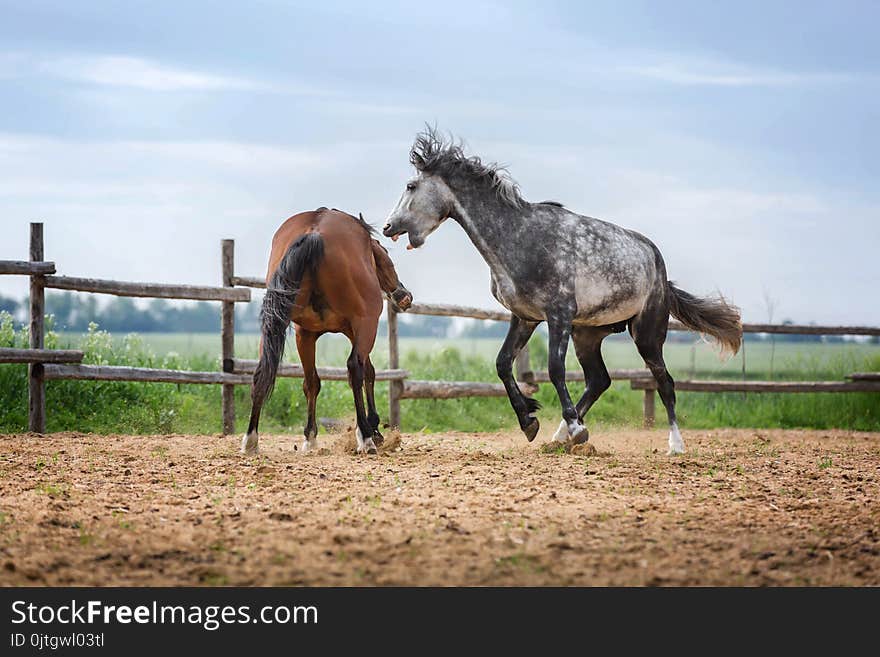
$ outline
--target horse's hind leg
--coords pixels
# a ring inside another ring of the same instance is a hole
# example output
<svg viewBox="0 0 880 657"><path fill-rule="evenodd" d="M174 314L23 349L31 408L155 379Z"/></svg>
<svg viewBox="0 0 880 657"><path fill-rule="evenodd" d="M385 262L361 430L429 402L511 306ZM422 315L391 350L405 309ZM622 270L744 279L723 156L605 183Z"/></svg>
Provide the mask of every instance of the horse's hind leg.
<svg viewBox="0 0 880 657"><path fill-rule="evenodd" d="M358 453L374 454L378 453L376 445L372 438L374 431L368 419L364 405L363 392L366 362L375 340L376 322L373 322L371 330L367 321L358 326L353 326L350 338L352 342L352 350L347 362L349 382L353 392L356 415L357 431Z"/></svg>
<svg viewBox="0 0 880 657"><path fill-rule="evenodd" d="M572 337L576 354L584 373L586 389L576 404L576 409L579 419L583 421L587 413L600 396L611 386L611 380L601 354L601 344L604 338L609 334L608 330L587 326L573 326ZM562 442L566 442L568 438L568 425L563 419L553 439ZM589 436L588 432L584 432L577 442L586 442Z"/></svg>
<svg viewBox="0 0 880 657"><path fill-rule="evenodd" d="M647 307L631 322L630 327L637 349L657 382L658 392L667 412L670 429L668 444L668 454L683 454L684 444L677 424L675 407L676 399L673 380L666 367L662 352L668 325L668 308L663 304Z"/></svg>
<svg viewBox="0 0 880 657"><path fill-rule="evenodd" d="M379 431L380 418L378 414L375 399L374 389L375 379L375 369L369 356L367 356L364 368L364 380L367 405L367 418L369 423L373 430L373 437L374 443L378 446L384 442L384 438Z"/></svg>
<svg viewBox="0 0 880 657"><path fill-rule="evenodd" d="M247 431L242 440L241 451L244 454L256 454L258 450L259 437L258 430L260 415L262 406L265 400L266 394L255 387L252 390L252 408Z"/></svg>
<svg viewBox="0 0 880 657"><path fill-rule="evenodd" d="M271 372L271 364L266 364L262 358L264 346L261 337L260 348L261 357L254 375L254 384L251 389L252 407L247 431L242 439L240 452L244 454L253 455L258 453L259 437L258 428L262 407L271 390L274 376Z"/></svg>
<svg viewBox="0 0 880 657"><path fill-rule="evenodd" d="M296 334L296 345L304 372L303 391L307 401L307 422L304 429L304 441L302 445L302 452L307 453L315 449L317 444L316 400L321 388L321 382L317 373L315 357L316 341L318 337L316 333L299 329Z"/></svg>

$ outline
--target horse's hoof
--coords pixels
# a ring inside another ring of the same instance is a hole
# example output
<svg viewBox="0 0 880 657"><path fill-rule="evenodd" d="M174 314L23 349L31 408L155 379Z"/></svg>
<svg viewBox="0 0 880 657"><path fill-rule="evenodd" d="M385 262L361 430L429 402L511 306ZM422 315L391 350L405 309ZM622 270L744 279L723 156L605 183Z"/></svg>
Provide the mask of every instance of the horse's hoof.
<svg viewBox="0 0 880 657"><path fill-rule="evenodd" d="M540 426L539 422L537 418L533 418L530 424L523 428L523 431L528 441L528 442L532 442L535 438L539 430Z"/></svg>
<svg viewBox="0 0 880 657"><path fill-rule="evenodd" d="M667 455L671 456L684 454L685 448L677 423L673 423L670 430L669 439L668 443L669 447Z"/></svg>
<svg viewBox="0 0 880 657"><path fill-rule="evenodd" d="M569 441L571 445L576 445L586 443L589 439L589 431L585 426L581 426L579 430L571 436Z"/></svg>
<svg viewBox="0 0 880 657"><path fill-rule="evenodd" d="M381 433L376 429L373 436L373 441L376 446L381 446L385 442L384 438Z"/></svg>
<svg viewBox="0 0 880 657"><path fill-rule="evenodd" d="M245 455L256 455L258 452L258 444L259 436L255 431L247 434L243 437L240 452Z"/></svg>
<svg viewBox="0 0 880 657"><path fill-rule="evenodd" d="M366 438L363 442L363 444L358 447L357 452L360 454L374 455L378 454L378 450L372 438Z"/></svg>

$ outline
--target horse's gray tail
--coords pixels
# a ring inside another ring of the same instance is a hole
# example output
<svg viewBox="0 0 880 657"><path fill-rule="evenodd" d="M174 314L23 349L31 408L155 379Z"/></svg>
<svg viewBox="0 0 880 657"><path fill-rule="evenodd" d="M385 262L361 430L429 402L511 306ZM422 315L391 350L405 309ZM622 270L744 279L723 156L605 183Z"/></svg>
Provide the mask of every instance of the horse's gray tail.
<svg viewBox="0 0 880 657"><path fill-rule="evenodd" d="M272 391L284 350L287 328L291 320L291 314L304 277L307 272L312 274L313 280L318 266L324 255L324 245L319 233L311 232L300 237L289 247L269 281L260 314L262 339L260 357L253 378L253 399L262 402Z"/></svg>
<svg viewBox="0 0 880 657"><path fill-rule="evenodd" d="M742 341L742 327L740 309L728 303L722 296L698 298L676 287L672 282L668 282L670 313L689 329L714 336L724 351L729 351L733 356L738 352Z"/></svg>

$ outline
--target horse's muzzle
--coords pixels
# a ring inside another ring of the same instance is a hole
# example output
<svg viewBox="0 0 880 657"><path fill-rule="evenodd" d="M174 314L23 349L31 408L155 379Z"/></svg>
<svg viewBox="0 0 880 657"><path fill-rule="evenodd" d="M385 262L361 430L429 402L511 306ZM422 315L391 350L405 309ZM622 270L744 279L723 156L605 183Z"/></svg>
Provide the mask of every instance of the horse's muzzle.
<svg viewBox="0 0 880 657"><path fill-rule="evenodd" d="M396 241L400 235L405 234L407 230L398 226L393 226L392 223L386 223L382 230L383 235L392 239L392 241Z"/></svg>

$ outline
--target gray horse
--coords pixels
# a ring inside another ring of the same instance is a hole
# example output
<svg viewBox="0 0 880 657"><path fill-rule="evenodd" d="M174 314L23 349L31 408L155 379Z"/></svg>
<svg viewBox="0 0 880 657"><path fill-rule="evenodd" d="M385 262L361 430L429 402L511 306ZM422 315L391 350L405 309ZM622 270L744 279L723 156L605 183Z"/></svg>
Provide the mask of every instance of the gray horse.
<svg viewBox="0 0 880 657"><path fill-rule="evenodd" d="M462 146L429 127L416 138L409 157L418 174L410 180L383 228L384 235L393 239L408 233L409 248L418 248L447 217L459 223L490 267L492 295L512 313L509 330L495 364L523 432L531 442L539 430L538 401L524 396L513 378L512 363L540 322L547 321L549 333L549 376L561 402L563 420L553 439L577 444L589 439L582 418L612 382L601 355L601 342L610 334L629 330L639 352L655 378L670 423L669 454L683 453L684 446L676 420L674 383L665 366L662 352L670 313L689 328L715 337L724 349L736 354L741 343L742 331L739 310L720 298L697 298L681 290L668 280L664 261L657 247L643 235L595 218L579 215L554 202L532 203L524 200L504 169L464 155ZM586 390L574 405L565 384L565 359L570 337L584 373Z"/></svg>

